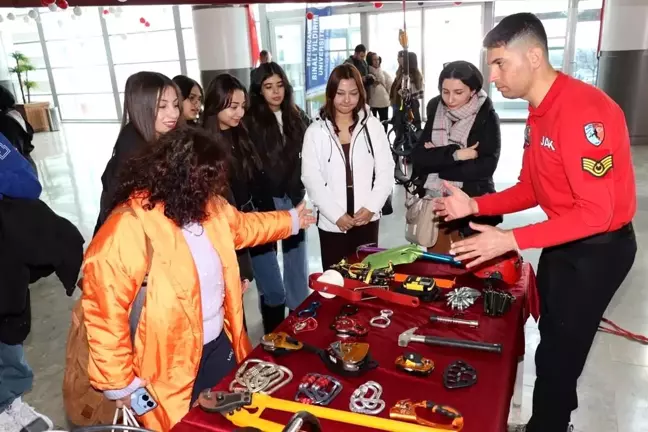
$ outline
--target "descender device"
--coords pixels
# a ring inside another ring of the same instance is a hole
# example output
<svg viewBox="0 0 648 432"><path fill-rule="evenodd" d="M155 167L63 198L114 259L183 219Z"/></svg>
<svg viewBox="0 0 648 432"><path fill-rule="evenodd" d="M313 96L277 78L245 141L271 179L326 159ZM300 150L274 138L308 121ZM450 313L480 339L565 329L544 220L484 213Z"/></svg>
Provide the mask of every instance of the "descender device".
<svg viewBox="0 0 648 432"><path fill-rule="evenodd" d="M462 430L464 423L464 418L457 410L448 406L439 405L429 400L415 402L409 399L398 401L390 411L390 418L395 419L408 421L446 431L458 431ZM416 411L420 408L424 409L434 414L439 415L448 419L450 423L436 423L419 416Z"/></svg>

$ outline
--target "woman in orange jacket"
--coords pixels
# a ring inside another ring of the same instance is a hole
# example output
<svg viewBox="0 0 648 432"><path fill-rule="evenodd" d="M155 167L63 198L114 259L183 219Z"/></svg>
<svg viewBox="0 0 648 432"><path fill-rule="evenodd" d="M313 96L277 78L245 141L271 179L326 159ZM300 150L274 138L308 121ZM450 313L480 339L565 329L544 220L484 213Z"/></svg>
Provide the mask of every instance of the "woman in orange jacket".
<svg viewBox="0 0 648 432"><path fill-rule="evenodd" d="M251 345L243 325L242 289L235 250L287 238L312 224L315 220L303 204L289 211L258 213L240 213L222 198L227 189L226 159L228 151L204 132L195 128L180 128L165 135L141 157L128 161L115 196L115 209L94 238L87 251L83 269L83 307L90 351L89 374L92 385L111 399L129 404L131 393L144 386L160 406L139 417L144 426L159 431L167 431L185 415L201 390L215 385L251 351ZM129 324L130 309L146 277L147 281L144 304L132 340Z"/></svg>

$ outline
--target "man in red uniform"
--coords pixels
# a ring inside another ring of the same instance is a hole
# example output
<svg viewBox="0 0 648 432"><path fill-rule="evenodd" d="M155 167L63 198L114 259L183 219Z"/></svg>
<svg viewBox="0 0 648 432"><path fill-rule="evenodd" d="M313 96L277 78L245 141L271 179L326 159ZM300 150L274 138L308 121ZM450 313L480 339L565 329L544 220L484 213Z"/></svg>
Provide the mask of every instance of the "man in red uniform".
<svg viewBox="0 0 648 432"><path fill-rule="evenodd" d="M547 37L541 21L534 14L522 13L505 17L484 39L492 80L505 98L521 98L529 102L529 115L526 128L522 169L518 183L505 191L472 199L454 186L447 184L450 196L438 198L435 204L438 214L449 220L465 217L472 214L495 215L514 213L540 205L548 217L547 221L510 230L487 226L473 225L479 234L452 244L451 253L472 267L512 250L543 248L538 267L538 288L541 306L539 328L541 339L536 355L536 375L532 417L527 425L511 426L509 430L532 432L564 432L570 429L570 412L577 408L577 383L605 309L631 268L636 254L636 242L631 222L636 210L636 192L628 133L623 112L603 91L554 70L549 63Z"/></svg>

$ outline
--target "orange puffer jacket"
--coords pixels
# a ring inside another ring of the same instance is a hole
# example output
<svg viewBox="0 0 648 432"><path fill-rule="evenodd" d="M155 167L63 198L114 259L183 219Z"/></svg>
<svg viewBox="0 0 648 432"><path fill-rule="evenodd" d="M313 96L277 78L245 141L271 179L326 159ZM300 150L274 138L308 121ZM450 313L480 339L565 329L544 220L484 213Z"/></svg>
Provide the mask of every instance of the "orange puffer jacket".
<svg viewBox="0 0 648 432"><path fill-rule="evenodd" d="M203 347L203 325L199 282L192 256L180 228L164 215L162 206L158 205L151 211L143 209L141 200L132 199L128 204L134 212L115 211L98 232L87 250L83 270L83 307L90 351L89 374L91 384L100 391L123 389L137 376L148 381L148 389L160 406L140 418L144 426L157 431L168 431L188 412L193 385L197 374ZM235 249L245 248L286 238L292 234L292 219L289 212L241 213L219 198L209 204L209 218L203 225L222 261L225 286L224 315L224 330L231 341L238 363L251 351L251 345L243 325L242 291ZM145 277L150 259L146 300L132 347L128 319L130 307ZM151 256L147 256L146 237L150 239Z"/></svg>

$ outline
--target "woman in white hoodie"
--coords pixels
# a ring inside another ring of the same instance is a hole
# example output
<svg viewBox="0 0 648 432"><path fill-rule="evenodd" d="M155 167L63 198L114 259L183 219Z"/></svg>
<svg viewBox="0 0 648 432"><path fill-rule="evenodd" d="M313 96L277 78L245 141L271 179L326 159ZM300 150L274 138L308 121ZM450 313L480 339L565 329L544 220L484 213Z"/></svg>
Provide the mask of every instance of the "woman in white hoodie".
<svg viewBox="0 0 648 432"><path fill-rule="evenodd" d="M394 181L394 164L386 134L379 120L369 114L364 87L359 71L353 65L343 64L333 69L326 87L326 100L319 117L306 130L302 152L302 180L308 196L316 208L323 268L327 269L355 252L359 245L378 242L379 222L382 208L391 192Z"/></svg>
<svg viewBox="0 0 648 432"><path fill-rule="evenodd" d="M382 58L377 53L369 52L366 59L369 66L369 73L375 77L375 81L368 89L368 99L372 114L378 117L383 124L386 132L387 130L387 124L385 123L389 118L389 108L391 104L390 97L390 90L393 84L393 80L388 73L382 70L381 66Z"/></svg>

